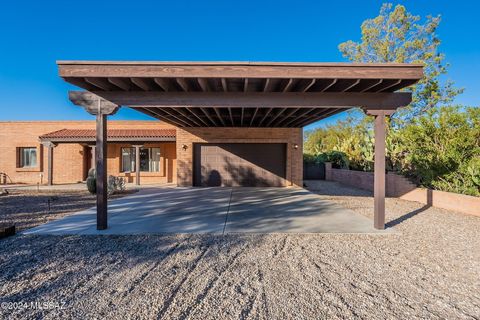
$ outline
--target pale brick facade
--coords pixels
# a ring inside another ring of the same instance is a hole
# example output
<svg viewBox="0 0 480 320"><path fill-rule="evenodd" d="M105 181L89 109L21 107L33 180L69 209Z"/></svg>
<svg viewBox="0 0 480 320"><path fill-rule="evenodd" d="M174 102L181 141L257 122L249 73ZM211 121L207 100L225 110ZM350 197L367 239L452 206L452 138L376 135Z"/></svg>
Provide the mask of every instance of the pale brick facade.
<svg viewBox="0 0 480 320"><path fill-rule="evenodd" d="M287 180L287 185L294 186L303 186L303 132L302 128L238 128L217 127L213 128L177 128L177 165L178 185L183 186L192 186L193 150L193 143L287 143L287 162L286 166L287 170L286 176Z"/></svg>
<svg viewBox="0 0 480 320"><path fill-rule="evenodd" d="M303 164L302 160L303 133L302 128L176 128L176 138L176 142L146 143L144 147L160 147L161 153L159 172L141 172L141 183L177 183L181 186L193 186L193 143L285 143L287 147L286 158L286 178L288 186L303 186ZM0 122L0 171L7 174L9 183L47 184L47 155L46 148L41 145L38 137L49 132L64 129L95 129L95 121L37 121L33 122ZM53 150L53 184L80 182L84 180L91 161L89 148L79 143L60 143ZM132 146L128 143L108 143L107 168L108 174L125 177L128 182L135 182L135 173L121 173L121 148ZM108 129L152 129L175 128L168 124L158 121L108 121ZM38 156L37 167L33 168L18 168L18 149L22 147L36 147Z"/></svg>
<svg viewBox="0 0 480 320"><path fill-rule="evenodd" d="M95 121L26 121L24 122L0 122L0 172L6 173L8 177L7 182L11 183L45 184L47 180L47 154L46 150L39 141L39 136L51 132L63 129L95 129ZM60 143L53 150L53 180L54 184L72 183L84 180L89 166L89 159L86 154L90 149L78 143ZM174 142L147 143L145 147L161 147L160 172L141 172L141 183L153 183L176 182L176 154ZM135 173L120 173L120 151L122 146L130 146L127 144L109 143L107 156L108 174L126 177L129 182L135 182ZM152 129L175 128L171 125L158 121L108 121L108 129ZM37 147L37 166L32 168L18 168L18 149L23 147Z"/></svg>

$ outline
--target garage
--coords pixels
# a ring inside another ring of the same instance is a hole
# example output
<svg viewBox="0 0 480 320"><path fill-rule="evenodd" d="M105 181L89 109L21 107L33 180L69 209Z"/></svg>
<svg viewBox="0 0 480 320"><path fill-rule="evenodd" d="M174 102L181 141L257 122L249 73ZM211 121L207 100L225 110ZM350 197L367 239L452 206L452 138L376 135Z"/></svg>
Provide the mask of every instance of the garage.
<svg viewBox="0 0 480 320"><path fill-rule="evenodd" d="M255 187L281 187L286 186L286 143L194 143L193 172L194 186L232 186Z"/></svg>

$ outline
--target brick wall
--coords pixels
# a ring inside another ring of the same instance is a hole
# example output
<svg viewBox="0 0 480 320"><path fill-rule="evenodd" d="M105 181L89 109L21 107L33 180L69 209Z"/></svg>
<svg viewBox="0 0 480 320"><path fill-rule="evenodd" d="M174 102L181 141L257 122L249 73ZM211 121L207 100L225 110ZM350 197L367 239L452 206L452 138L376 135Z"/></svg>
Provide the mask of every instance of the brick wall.
<svg viewBox="0 0 480 320"><path fill-rule="evenodd" d="M192 186L193 182L193 143L287 143L287 185L302 186L303 182L303 153L302 149L303 141L303 128L217 128L177 128L177 181L179 186ZM298 145L297 150L292 146ZM184 144L186 147L185 151L183 148Z"/></svg>
<svg viewBox="0 0 480 320"><path fill-rule="evenodd" d="M23 121L21 122L0 122L0 172L5 172L14 183L47 183L47 153L37 138L43 134L62 129L95 129L95 121ZM53 183L71 183L83 180L88 165L84 154L90 150L77 143L61 144L54 148L53 157ZM142 173L145 177L142 181L146 183L151 182L175 182L176 178L175 169L176 165L175 144L171 143L159 144L163 157L161 166L164 170L160 173ZM141 128L145 129L166 128L174 127L159 121L108 121L108 127L112 129L128 129ZM17 150L21 147L37 147L37 168L17 168ZM107 162L109 174L119 175L120 161L120 145L109 144L108 158Z"/></svg>
<svg viewBox="0 0 480 320"><path fill-rule="evenodd" d="M373 172L367 172L344 169L335 169L331 167L331 163L326 163L325 168L326 172L325 173L326 180L336 181L341 183L347 185L366 190L373 191L374 185L374 176ZM386 196L391 197L398 197L415 189L416 185L412 183L406 178L400 175L388 171L385 178L386 190Z"/></svg>
<svg viewBox="0 0 480 320"><path fill-rule="evenodd" d="M397 197L406 200L419 202L426 205L460 212L473 215L480 216L480 197L477 197L441 191L422 188L418 188L406 178L400 175L389 172L386 175L386 196L391 197ZM374 181L374 173L340 169L333 169L330 163L326 163L326 180L336 181L348 185L362 189L373 191Z"/></svg>

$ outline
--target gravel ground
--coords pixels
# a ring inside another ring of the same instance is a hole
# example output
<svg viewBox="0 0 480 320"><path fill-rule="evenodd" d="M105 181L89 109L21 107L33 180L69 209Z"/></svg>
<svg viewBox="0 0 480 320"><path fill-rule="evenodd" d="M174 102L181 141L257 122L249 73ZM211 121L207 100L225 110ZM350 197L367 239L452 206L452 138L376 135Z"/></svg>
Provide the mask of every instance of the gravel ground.
<svg viewBox="0 0 480 320"><path fill-rule="evenodd" d="M58 219L73 212L89 208L96 205L96 197L85 190L52 190L48 191L22 190L8 190L9 194L0 196L0 225L8 225L15 224L17 232L26 229L31 228L49 221ZM126 194L115 194L110 197L114 198L118 198Z"/></svg>
<svg viewBox="0 0 480 320"><path fill-rule="evenodd" d="M386 235L304 234L237 235L93 236L18 236L0 240L0 302L56 302L61 308L9 310L10 304L0 304L0 318L71 318L220 319L343 319L347 318L364 319L480 319L480 218L423 206L417 203L387 198L387 219L397 232ZM333 182L314 187L323 196L370 217L374 201L365 192L341 187Z"/></svg>

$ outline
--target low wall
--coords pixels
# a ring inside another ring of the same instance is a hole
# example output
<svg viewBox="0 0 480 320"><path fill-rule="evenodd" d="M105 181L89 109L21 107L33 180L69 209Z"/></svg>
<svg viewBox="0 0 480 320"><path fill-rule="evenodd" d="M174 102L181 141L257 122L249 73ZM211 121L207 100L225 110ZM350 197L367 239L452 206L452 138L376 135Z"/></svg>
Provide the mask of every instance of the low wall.
<svg viewBox="0 0 480 320"><path fill-rule="evenodd" d="M471 196L447 192L428 189L423 188L419 188L404 177L394 173L388 172L386 175L386 197L395 197L411 201L416 201L428 205L440 208L457 211L468 214L480 216L480 197ZM332 168L331 163L325 163L325 176L326 180L335 181L339 182L343 184L362 189L373 191L374 181L374 176L372 172L353 171L346 169L336 169Z"/></svg>

